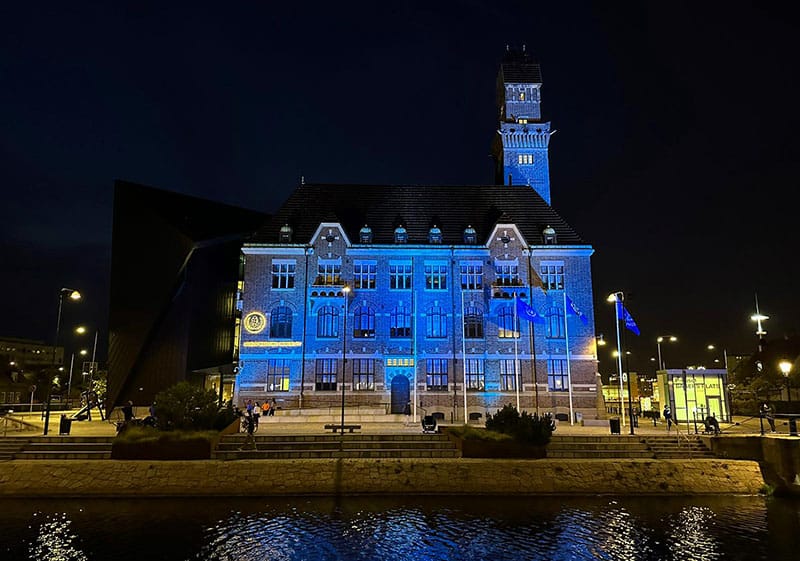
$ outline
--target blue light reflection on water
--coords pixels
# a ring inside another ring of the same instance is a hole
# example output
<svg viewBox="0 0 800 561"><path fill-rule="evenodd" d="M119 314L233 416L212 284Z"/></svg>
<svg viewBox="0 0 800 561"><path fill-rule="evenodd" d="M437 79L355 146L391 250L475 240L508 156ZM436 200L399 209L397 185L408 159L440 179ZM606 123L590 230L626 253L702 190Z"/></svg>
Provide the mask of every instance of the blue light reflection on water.
<svg viewBox="0 0 800 561"><path fill-rule="evenodd" d="M757 497L635 498L585 497L439 497L258 498L31 501L0 500L0 559L79 561L121 560L300 561L373 560L377 561L526 560L674 560L679 561L731 559L753 560L795 558L794 542L800 533L800 502Z"/></svg>

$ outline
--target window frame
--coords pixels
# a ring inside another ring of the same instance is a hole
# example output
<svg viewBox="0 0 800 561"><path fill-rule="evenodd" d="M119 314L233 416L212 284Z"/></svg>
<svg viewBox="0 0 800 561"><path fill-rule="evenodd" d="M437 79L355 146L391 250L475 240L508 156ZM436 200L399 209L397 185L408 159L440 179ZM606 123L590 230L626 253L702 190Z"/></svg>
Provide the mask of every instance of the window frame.
<svg viewBox="0 0 800 561"><path fill-rule="evenodd" d="M449 368L448 359L426 359L426 391L447 391L449 383Z"/></svg>

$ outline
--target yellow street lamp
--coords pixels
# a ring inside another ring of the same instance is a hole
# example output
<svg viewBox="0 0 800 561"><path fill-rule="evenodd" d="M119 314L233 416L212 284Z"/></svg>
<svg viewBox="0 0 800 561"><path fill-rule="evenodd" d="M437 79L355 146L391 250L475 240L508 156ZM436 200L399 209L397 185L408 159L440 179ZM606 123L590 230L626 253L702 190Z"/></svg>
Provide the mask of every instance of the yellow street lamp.
<svg viewBox="0 0 800 561"><path fill-rule="evenodd" d="M657 341L658 359L659 370L665 370L665 361L662 360L661 343L666 341L673 342L677 342L677 337L673 335L665 335L661 336L658 336L656 340Z"/></svg>
<svg viewBox="0 0 800 561"><path fill-rule="evenodd" d="M789 382L789 374L792 368L792 363L787 360L783 360L779 363L779 367L785 379L787 390L787 401L791 403L791 394Z"/></svg>

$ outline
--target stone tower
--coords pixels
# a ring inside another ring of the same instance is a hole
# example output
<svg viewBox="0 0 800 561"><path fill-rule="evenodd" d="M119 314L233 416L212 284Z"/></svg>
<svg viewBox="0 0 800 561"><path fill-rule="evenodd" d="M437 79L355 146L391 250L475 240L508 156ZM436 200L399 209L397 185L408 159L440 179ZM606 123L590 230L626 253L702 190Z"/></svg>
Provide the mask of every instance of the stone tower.
<svg viewBox="0 0 800 561"><path fill-rule="evenodd" d="M530 185L549 204L551 205L548 153L549 142L551 134L550 123L541 119L541 75L540 66L523 46L521 51L507 49L497 77L496 101L499 115L499 126L492 150L495 161L495 182L499 184Z"/></svg>

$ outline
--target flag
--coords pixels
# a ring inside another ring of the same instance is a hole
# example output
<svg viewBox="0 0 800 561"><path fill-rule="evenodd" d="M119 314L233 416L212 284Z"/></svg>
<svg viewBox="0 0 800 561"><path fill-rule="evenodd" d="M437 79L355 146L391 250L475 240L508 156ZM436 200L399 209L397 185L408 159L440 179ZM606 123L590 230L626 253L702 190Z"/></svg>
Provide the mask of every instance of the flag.
<svg viewBox="0 0 800 561"><path fill-rule="evenodd" d="M537 313L535 309L523 301L517 298L516 303L516 308L518 317L534 323L545 323L545 318Z"/></svg>
<svg viewBox="0 0 800 561"><path fill-rule="evenodd" d="M619 317L624 323L626 328L637 336L640 335L640 331L636 323L631 315L628 311L624 306L622 302L617 301L617 305L618 309L617 312Z"/></svg>
<svg viewBox="0 0 800 561"><path fill-rule="evenodd" d="M577 316L581 320L584 325L588 324L588 319L583 312L581 312L569 296L565 295L566 302L567 314Z"/></svg>
<svg viewBox="0 0 800 561"><path fill-rule="evenodd" d="M540 288L546 295L547 289L545 284L543 280L540 276L532 265L530 268L530 272L531 286L536 288Z"/></svg>

